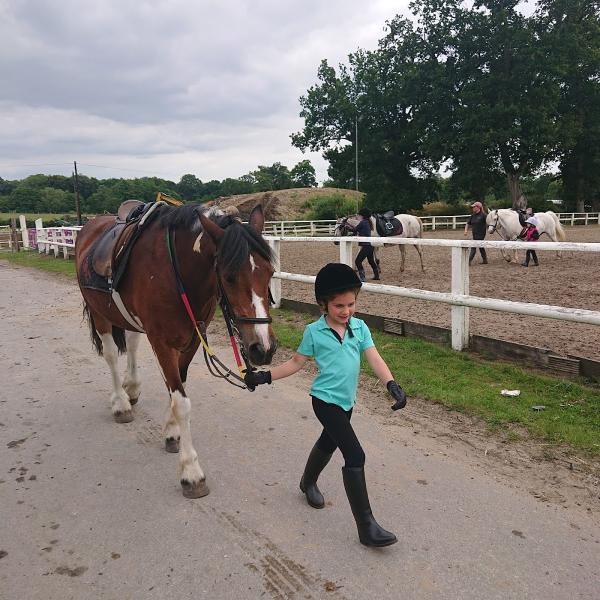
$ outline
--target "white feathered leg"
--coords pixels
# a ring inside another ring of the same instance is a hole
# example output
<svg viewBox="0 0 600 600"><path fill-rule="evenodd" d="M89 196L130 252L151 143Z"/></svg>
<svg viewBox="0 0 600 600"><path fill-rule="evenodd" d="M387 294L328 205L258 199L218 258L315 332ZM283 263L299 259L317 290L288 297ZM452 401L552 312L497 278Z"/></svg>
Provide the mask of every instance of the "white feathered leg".
<svg viewBox="0 0 600 600"><path fill-rule="evenodd" d="M121 384L121 380L118 371L118 349L113 339L112 334L100 334L102 342L103 356L111 371L113 390L111 396L111 408L113 416L116 422L123 423L131 422L133 419L133 415L130 402L126 393Z"/></svg>

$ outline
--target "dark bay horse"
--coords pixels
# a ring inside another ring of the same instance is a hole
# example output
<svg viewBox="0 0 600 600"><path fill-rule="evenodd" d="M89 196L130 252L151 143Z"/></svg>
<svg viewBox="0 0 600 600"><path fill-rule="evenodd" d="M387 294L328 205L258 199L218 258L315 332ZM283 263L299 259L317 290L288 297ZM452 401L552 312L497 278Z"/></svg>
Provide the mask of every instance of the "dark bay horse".
<svg viewBox="0 0 600 600"><path fill-rule="evenodd" d="M247 225L232 217L212 214L197 206L172 207L161 205L139 236L132 249L116 295L103 288L94 268L94 249L99 246L99 238L116 223L116 216L100 216L87 223L78 234L76 242L76 270L94 344L109 365L112 377L111 411L116 421L122 423L133 420L132 405L137 402L140 392L140 379L137 372L136 353L141 333L146 334L159 363L170 397L170 403L165 426L166 450L179 453L180 480L184 496L194 498L206 495L209 491L192 442L190 427L191 403L184 388L188 367L200 345L200 341L178 288L184 287L195 320L206 326L213 319L218 299L225 299L245 354L254 366L269 364L276 349L276 342L270 323L268 286L274 270L270 248L262 236L264 217L261 206L254 207ZM127 351L127 372L122 382L117 369L117 353Z"/></svg>

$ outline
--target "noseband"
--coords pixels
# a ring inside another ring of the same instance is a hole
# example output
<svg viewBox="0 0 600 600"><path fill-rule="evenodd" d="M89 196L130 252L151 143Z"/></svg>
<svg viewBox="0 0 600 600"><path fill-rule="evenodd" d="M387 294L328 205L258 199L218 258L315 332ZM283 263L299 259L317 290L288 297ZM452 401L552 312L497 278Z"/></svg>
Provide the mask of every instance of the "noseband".
<svg viewBox="0 0 600 600"><path fill-rule="evenodd" d="M499 220L499 214L497 210L496 211L496 219L493 225L492 226L491 233L495 233L496 232Z"/></svg>
<svg viewBox="0 0 600 600"><path fill-rule="evenodd" d="M253 324L268 324L272 323L272 317L242 317L236 315L229 301L222 284L221 278L217 270L217 282L219 297L219 303L226 319L229 319L232 323ZM270 289L269 288L269 299L270 303L274 303Z"/></svg>

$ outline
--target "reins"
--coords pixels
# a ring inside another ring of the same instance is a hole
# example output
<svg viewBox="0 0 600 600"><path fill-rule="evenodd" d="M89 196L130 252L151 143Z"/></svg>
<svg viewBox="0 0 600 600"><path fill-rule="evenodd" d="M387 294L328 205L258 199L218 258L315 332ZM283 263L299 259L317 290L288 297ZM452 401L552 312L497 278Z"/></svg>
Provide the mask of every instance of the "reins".
<svg viewBox="0 0 600 600"><path fill-rule="evenodd" d="M219 293L219 302L229 334L230 341L239 372L239 376L232 371L215 355L207 341L206 334L201 332L187 296L180 273L176 254L173 250L175 233L169 226L166 231L166 241L169 257L175 276L177 288L187 313L191 320L196 333L202 345L205 360L209 372L216 377L223 378L231 384L242 389L246 389L243 378L247 370L252 368L245 352L244 345L240 343L241 353L236 338L242 339L236 326L235 321L250 323L271 323L272 318L244 317L236 317L230 305L217 272L217 281ZM204 330L204 324L200 323ZM235 379L238 383L230 379ZM244 362L243 366L241 358Z"/></svg>

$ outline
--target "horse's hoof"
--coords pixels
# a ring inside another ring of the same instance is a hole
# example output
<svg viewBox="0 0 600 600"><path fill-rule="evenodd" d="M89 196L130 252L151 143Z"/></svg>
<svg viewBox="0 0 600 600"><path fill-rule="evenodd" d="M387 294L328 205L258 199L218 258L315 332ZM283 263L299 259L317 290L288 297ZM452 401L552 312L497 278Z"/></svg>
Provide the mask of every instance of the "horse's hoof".
<svg viewBox="0 0 600 600"><path fill-rule="evenodd" d="M135 419L131 410L127 410L125 411L118 411L113 414L114 420L118 423L127 423L131 422Z"/></svg>
<svg viewBox="0 0 600 600"><path fill-rule="evenodd" d="M170 437L165 439L165 450L169 453L178 453L179 451L179 438Z"/></svg>
<svg viewBox="0 0 600 600"><path fill-rule="evenodd" d="M205 480L201 480L195 483L191 483L189 480L182 479L181 482L182 490L184 497L192 499L203 497L209 494L209 489L207 485Z"/></svg>
<svg viewBox="0 0 600 600"><path fill-rule="evenodd" d="M134 398L129 398L129 401L132 406L137 404L139 399L139 396Z"/></svg>

